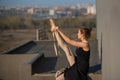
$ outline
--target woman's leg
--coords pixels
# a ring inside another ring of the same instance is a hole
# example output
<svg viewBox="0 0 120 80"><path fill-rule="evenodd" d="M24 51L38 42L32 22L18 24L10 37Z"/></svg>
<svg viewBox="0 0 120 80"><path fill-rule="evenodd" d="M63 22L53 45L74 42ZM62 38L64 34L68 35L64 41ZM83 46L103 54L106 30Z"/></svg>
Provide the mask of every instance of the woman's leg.
<svg viewBox="0 0 120 80"><path fill-rule="evenodd" d="M61 76L56 77L56 80L64 80L64 74L59 75Z"/></svg>
<svg viewBox="0 0 120 80"><path fill-rule="evenodd" d="M61 37L59 33L58 32L54 32L56 40L57 40L59 46L62 48L66 55L69 63L71 67L75 62L75 59L73 53L72 54L71 50L64 41Z"/></svg>
<svg viewBox="0 0 120 80"><path fill-rule="evenodd" d="M70 48L67 45L61 37L58 32L54 32L53 35L56 39L59 45L64 51L67 57L68 61L71 67L75 63L74 55L72 54L72 52L71 52ZM53 31L53 29L57 26L55 24L54 21L52 19L50 19L50 24L51 24L51 31ZM54 35L55 35L55 36Z"/></svg>

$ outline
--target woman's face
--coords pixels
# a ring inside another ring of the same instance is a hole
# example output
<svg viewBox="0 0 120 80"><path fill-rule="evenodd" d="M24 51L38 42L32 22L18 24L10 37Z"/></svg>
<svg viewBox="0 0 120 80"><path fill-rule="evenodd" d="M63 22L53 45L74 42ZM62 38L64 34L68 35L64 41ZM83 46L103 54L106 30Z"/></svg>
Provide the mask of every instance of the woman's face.
<svg viewBox="0 0 120 80"><path fill-rule="evenodd" d="M80 39L84 36L83 35L79 29L78 31L78 39Z"/></svg>

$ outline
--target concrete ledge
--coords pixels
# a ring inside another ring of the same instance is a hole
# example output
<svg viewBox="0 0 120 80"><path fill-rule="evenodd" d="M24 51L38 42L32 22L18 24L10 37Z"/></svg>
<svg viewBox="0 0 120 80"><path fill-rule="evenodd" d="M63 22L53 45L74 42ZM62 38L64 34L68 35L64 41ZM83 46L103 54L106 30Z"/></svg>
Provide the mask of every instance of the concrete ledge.
<svg viewBox="0 0 120 80"><path fill-rule="evenodd" d="M15 47L5 51L0 54L11 54L11 52L16 50L19 49L19 48L24 46L34 41L27 41Z"/></svg>
<svg viewBox="0 0 120 80"><path fill-rule="evenodd" d="M44 54L39 54L33 58L29 61L28 60L28 64L32 64L40 58L44 57Z"/></svg>
<svg viewBox="0 0 120 80"><path fill-rule="evenodd" d="M43 74L45 73L37 74L37 73L32 76L40 76L44 77L51 76L55 76L55 73L47 73Z"/></svg>

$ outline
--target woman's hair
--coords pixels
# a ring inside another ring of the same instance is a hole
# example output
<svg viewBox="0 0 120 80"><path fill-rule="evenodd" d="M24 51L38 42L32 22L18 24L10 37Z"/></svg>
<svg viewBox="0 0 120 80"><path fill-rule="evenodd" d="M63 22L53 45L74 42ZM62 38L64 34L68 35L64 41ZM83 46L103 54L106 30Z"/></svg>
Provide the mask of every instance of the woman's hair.
<svg viewBox="0 0 120 80"><path fill-rule="evenodd" d="M92 28L80 27L80 31L83 35L84 33L85 38L88 39L90 38L91 34Z"/></svg>

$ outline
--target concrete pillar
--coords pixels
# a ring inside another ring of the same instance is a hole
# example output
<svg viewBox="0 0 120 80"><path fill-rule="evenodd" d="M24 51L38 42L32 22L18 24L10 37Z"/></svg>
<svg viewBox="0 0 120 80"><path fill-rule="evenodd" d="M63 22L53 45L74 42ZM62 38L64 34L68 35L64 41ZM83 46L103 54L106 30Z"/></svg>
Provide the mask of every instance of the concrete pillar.
<svg viewBox="0 0 120 80"><path fill-rule="evenodd" d="M100 48L102 45L102 80L120 80L120 61L119 63L120 55L120 7L119 2L120 4L120 0L97 0L97 34L99 45L99 51L100 53ZM101 32L102 34L102 39L101 36ZM101 46L101 42L102 40L102 44Z"/></svg>
<svg viewBox="0 0 120 80"><path fill-rule="evenodd" d="M39 41L39 29L36 29L36 40Z"/></svg>

